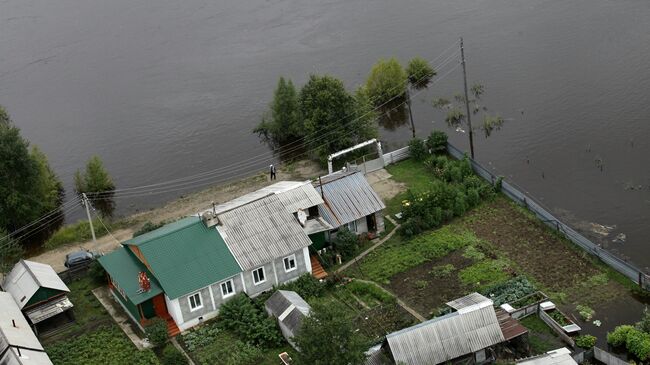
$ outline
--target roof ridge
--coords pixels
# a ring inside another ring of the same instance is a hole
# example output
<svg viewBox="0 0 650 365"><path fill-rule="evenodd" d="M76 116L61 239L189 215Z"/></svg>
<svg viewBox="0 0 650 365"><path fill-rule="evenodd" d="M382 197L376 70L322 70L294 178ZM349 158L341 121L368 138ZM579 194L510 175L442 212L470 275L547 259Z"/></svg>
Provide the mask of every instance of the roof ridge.
<svg viewBox="0 0 650 365"><path fill-rule="evenodd" d="M182 220L193 218L197 218L197 220L188 224L184 225L165 233L160 235L154 236L139 243L128 243L140 236L134 237L124 242L125 244L130 246L133 245L138 246L143 245L152 241L169 235L191 227L196 224L201 222L201 217L192 215L187 217L186 217L174 222L168 224L170 225L179 222ZM151 233L155 232L156 230L149 232L145 233L145 235ZM157 229L157 230L166 227L164 226Z"/></svg>
<svg viewBox="0 0 650 365"><path fill-rule="evenodd" d="M43 285L39 279L37 277L32 271L28 264L27 265L27 260L21 259L20 261L32 278L41 288Z"/></svg>

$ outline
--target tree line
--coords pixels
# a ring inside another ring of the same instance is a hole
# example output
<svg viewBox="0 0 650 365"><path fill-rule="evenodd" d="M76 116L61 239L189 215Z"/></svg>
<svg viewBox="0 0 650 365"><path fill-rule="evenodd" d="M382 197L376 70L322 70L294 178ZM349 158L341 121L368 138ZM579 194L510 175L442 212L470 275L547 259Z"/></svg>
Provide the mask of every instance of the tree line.
<svg viewBox="0 0 650 365"><path fill-rule="evenodd" d="M21 134L4 108L0 105L0 266L0 272L4 272L6 268L22 256L24 245L31 243L42 243L61 226L65 218L63 207L65 192L62 182L51 167L45 154L36 145L31 145ZM98 156L93 156L88 162L84 171L78 171L75 175L75 193L111 191L115 186ZM114 204L109 200L98 201L97 207L105 217L113 216ZM11 236L10 234L39 219L43 220Z"/></svg>

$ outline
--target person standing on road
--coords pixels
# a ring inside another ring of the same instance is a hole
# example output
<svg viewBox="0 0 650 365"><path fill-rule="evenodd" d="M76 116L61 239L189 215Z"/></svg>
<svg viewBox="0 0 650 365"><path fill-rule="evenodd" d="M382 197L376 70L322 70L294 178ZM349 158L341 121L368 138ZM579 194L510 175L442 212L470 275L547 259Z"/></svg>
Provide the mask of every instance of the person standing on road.
<svg viewBox="0 0 650 365"><path fill-rule="evenodd" d="M276 180L276 169L274 165L272 163L270 166L270 179L272 180Z"/></svg>

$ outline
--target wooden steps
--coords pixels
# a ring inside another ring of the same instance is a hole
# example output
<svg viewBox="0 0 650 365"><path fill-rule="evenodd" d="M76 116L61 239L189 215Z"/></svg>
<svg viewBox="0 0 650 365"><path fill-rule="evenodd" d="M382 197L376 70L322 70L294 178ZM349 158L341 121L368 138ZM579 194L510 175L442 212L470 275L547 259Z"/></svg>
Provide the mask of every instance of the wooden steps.
<svg viewBox="0 0 650 365"><path fill-rule="evenodd" d="M163 318L167 323L168 335L169 333L170 338L172 338L176 336L181 332L179 328L171 316L167 316L169 317Z"/></svg>
<svg viewBox="0 0 650 365"><path fill-rule="evenodd" d="M310 260L311 260L312 274L315 278L319 279L323 279L327 277L329 275L328 274L324 269L321 264L317 256L318 255L311 255Z"/></svg>

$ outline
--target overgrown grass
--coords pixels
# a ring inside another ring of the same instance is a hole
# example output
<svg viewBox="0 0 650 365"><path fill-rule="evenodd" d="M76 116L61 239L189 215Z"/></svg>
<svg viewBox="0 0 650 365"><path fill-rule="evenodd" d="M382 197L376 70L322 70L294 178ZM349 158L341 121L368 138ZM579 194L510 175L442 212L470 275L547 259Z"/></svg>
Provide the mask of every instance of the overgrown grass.
<svg viewBox="0 0 650 365"><path fill-rule="evenodd" d="M464 269L459 272L459 278L462 283L475 290L481 290L501 282L508 280L511 276L505 271L509 266L508 260L500 259L491 259L478 262Z"/></svg>
<svg viewBox="0 0 650 365"><path fill-rule="evenodd" d="M386 170L392 175L392 179L398 182L405 183L412 192L419 193L427 191L431 185L431 178L423 164L419 162L409 159L386 167ZM406 199L407 194L406 192L402 192L386 202L386 213L393 214L400 212L402 208L402 201Z"/></svg>
<svg viewBox="0 0 650 365"><path fill-rule="evenodd" d="M561 340L556 335L551 328L536 315L531 315L526 318L520 319L520 323L526 327L529 331L529 342L531 349L531 353L535 355L544 353L551 350L564 346Z"/></svg>
<svg viewBox="0 0 650 365"><path fill-rule="evenodd" d="M359 264L360 268L359 273L361 277L380 283L387 283L391 276L404 271L428 261L445 256L451 252L469 245L475 244L479 241L471 232L449 226L446 226L437 230L422 234L406 242L395 236L388 242L371 253Z"/></svg>
<svg viewBox="0 0 650 365"><path fill-rule="evenodd" d="M91 229L88 221L84 220L73 224L69 224L62 227L53 234L45 243L43 247L44 250L51 250L67 244L89 241L92 237ZM97 239L108 234L107 228L112 231L136 224L137 222L130 220L119 220L112 222L109 220L104 219L103 222L106 226L106 229L98 219L93 219L93 225Z"/></svg>
<svg viewBox="0 0 650 365"><path fill-rule="evenodd" d="M72 364L86 365L107 364L158 365L160 363L152 350L139 351L120 329L115 325L100 327L94 332L75 337L69 340L56 343L46 347L46 351L55 365Z"/></svg>

